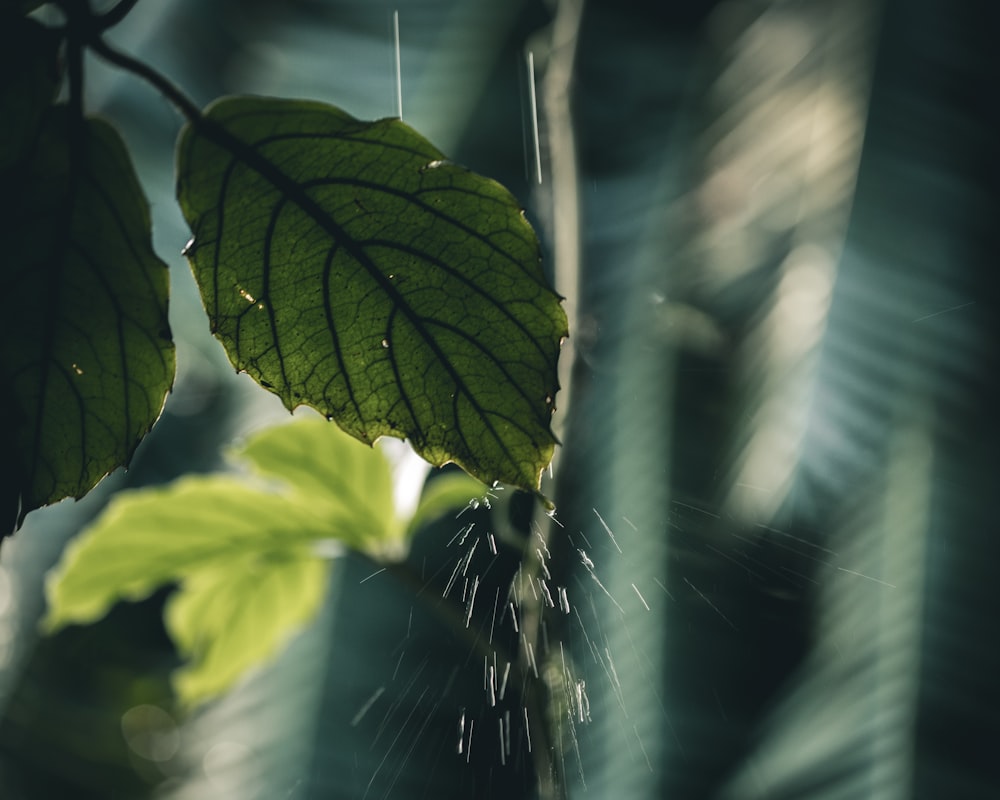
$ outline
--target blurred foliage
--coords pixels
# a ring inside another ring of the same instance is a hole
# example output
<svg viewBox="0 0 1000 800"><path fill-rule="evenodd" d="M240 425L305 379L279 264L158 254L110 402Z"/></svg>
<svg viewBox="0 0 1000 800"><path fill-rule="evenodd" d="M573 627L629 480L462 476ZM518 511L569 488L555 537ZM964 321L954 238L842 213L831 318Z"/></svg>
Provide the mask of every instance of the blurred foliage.
<svg viewBox="0 0 1000 800"><path fill-rule="evenodd" d="M531 47L541 80L543 182L529 208L551 256L557 213L579 209L580 285L572 343L577 354L556 490L560 524L545 563L573 613L547 607L539 667L553 689L572 796L691 798L991 797L1000 781L993 743L1000 739L995 513L998 384L994 224L998 209L993 99L995 6L973 0L863 3L834 0L736 0L668 5L638 0L557 4L575 45L571 89L577 187L569 197L547 171L565 140L544 81L559 55L543 3L399 3L405 118L456 159L527 196L533 174L523 54ZM409 589L357 555L336 561L320 616L270 667L181 726L176 752L164 760L140 759L124 744L123 714L142 705L168 709L166 675L177 664L160 628L162 595L36 646L43 573L102 499L48 510L3 549L0 775L4 797L150 795L180 798L532 797L536 783L524 740L503 751L501 720L523 713L516 693L491 706L490 653L512 655L520 643L508 616L493 630L493 611L516 583L531 511L516 497L439 523L416 537L408 562L420 588ZM232 91L315 97L370 119L394 113L391 5L365 2L199 3L141 4L114 35L178 78L201 101ZM202 323L195 289L178 255L173 262L180 375L160 425L142 447L125 482L156 482L216 466L218 447L281 412L230 375ZM179 125L156 100L110 75L90 100L123 126L154 199L154 232L177 254L186 237L171 201L172 178L140 155L171 141ZM480 577L467 628L440 620L464 616L472 577ZM68 742L61 710L90 735ZM129 716L163 732L162 719L147 710ZM514 661L508 685L519 686L530 667ZM569 684L587 705L560 694Z"/></svg>

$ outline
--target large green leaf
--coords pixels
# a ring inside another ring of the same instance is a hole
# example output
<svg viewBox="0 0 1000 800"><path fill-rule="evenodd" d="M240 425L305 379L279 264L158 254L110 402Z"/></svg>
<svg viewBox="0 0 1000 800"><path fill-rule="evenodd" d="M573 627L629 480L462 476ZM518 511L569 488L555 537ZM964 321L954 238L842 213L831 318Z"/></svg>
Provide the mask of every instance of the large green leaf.
<svg viewBox="0 0 1000 800"><path fill-rule="evenodd" d="M202 122L184 129L178 148L178 198L195 237L187 251L214 329L235 365L278 394L289 409L304 404L320 410L361 441L371 442L383 435L408 438L416 451L434 465L454 461L485 483L500 481L535 491L556 444L549 425L557 386L556 361L567 323L557 295L545 284L537 239L514 197L499 184L446 161L444 155L398 119L361 123L337 108L313 102L231 97L211 106Z"/></svg>
<svg viewBox="0 0 1000 800"><path fill-rule="evenodd" d="M389 465L381 452L357 442L324 420L306 420L265 430L248 441L237 456L252 469L248 475L187 476L164 488L144 489L119 495L93 526L72 543L48 583L49 612L43 625L50 630L100 619L116 601L142 599L164 584L180 584L165 610L168 630L188 664L175 674L175 687L182 702L192 706L221 693L253 666L274 654L290 635L312 618L320 606L328 578L331 539L379 558L398 556L413 528L395 514ZM479 483L463 475L464 491L449 479L446 503L436 491L432 508L418 511L422 520L465 504L483 489Z"/></svg>
<svg viewBox="0 0 1000 800"><path fill-rule="evenodd" d="M112 127L102 121L76 119L59 105L47 111L29 159L20 163L5 188L5 212L0 217L0 239L5 253L0 269L5 301L0 321L0 374L4 382L0 436L13 481L7 484L22 514L67 496L81 497L108 472L125 463L158 416L174 375L174 351L167 319L168 271L152 250L149 211L123 143Z"/></svg>

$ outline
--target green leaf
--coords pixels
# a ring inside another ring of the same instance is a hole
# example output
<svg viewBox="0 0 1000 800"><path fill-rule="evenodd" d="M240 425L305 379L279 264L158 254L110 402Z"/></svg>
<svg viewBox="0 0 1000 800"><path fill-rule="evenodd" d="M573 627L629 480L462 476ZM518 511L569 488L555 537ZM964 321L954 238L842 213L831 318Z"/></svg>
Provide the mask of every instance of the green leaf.
<svg viewBox="0 0 1000 800"><path fill-rule="evenodd" d="M169 602L165 613L168 630L188 664L175 674L175 688L183 704L194 706L225 690L251 667L274 655L290 635L313 618L321 603L329 575L328 542L334 540L378 558L397 555L414 526L396 518L389 466L381 452L351 439L333 425L316 418L267 429L252 437L235 455L250 467L248 475L187 476L167 486L118 494L95 524L70 544L47 584L49 611L42 625L51 632L68 624L92 622L102 617L117 601L143 599L162 585L179 584ZM438 493L433 506L438 514L465 503L482 487L463 475L467 491L461 494L452 486L446 503Z"/></svg>
<svg viewBox="0 0 1000 800"><path fill-rule="evenodd" d="M393 502L392 477L388 463L381 453L348 438L334 426L320 420L308 420L295 425L275 426L259 432L237 452L237 456L247 461L252 471L262 478L274 480L301 494L303 501L313 504L314 511L336 526L336 539L353 548L378 556L384 549L395 549L399 542L400 523L397 519Z"/></svg>
<svg viewBox="0 0 1000 800"><path fill-rule="evenodd" d="M183 580L201 571L222 568L248 553L265 554L294 547L329 536L326 521L314 514L305 502L296 502L285 493L268 492L230 475L185 477L165 487L124 492L116 496L95 524L70 544L48 585L49 612L44 626L51 630L69 623L90 623L102 617L117 600L141 600L163 585Z"/></svg>
<svg viewBox="0 0 1000 800"><path fill-rule="evenodd" d="M178 147L178 198L195 237L187 252L213 327L234 365L279 395L288 408L311 405L361 441L371 442L383 435L408 438L415 450L434 465L454 461L488 485L497 480L535 491L556 443L549 424L557 388L556 361L567 323L557 295L545 284L537 239L514 197L499 184L446 161L444 155L398 119L363 123L334 107L312 102L232 97L210 106L204 121L184 129Z"/></svg>
<svg viewBox="0 0 1000 800"><path fill-rule="evenodd" d="M149 210L122 140L110 125L98 120L75 118L61 105L47 112L32 157L15 185L4 188L18 199L0 219L0 239L5 247L0 276L4 290L4 312L0 317L0 370L5 390L0 405L0 437L20 498L21 514L68 496L81 497L110 471L127 463L139 442L158 418L174 375L174 350L167 318L169 271L152 250Z"/></svg>
<svg viewBox="0 0 1000 800"><path fill-rule="evenodd" d="M60 81L60 67L58 57L59 40L54 32L32 19L17 17L9 19L0 16L0 118L5 122L0 128L0 172L11 168L25 156L36 136L46 108L52 104Z"/></svg>
<svg viewBox="0 0 1000 800"><path fill-rule="evenodd" d="M289 546L278 551L234 554L232 560L213 569L200 570L186 579L182 590L171 597L165 611L167 630L188 664L174 673L173 682L177 695L186 706L194 706L221 694L234 684L251 668L275 656L293 633L312 620L321 605L329 579L329 563L318 558L306 546Z"/></svg>
<svg viewBox="0 0 1000 800"><path fill-rule="evenodd" d="M421 496L413 516L407 526L407 535L412 536L422 527L447 513L467 507L473 502L477 503L484 494L484 488L482 484L466 475L458 472L442 475L442 476L430 482Z"/></svg>

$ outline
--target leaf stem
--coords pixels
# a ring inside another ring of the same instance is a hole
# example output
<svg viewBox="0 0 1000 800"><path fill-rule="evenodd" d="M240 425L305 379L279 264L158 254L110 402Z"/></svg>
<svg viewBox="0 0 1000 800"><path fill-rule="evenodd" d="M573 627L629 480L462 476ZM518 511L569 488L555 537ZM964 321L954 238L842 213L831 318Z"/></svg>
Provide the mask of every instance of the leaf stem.
<svg viewBox="0 0 1000 800"><path fill-rule="evenodd" d="M158 90L193 125L202 125L205 121L198 106L178 87L160 73L145 63L112 47L101 36L99 32L95 32L87 43L94 53L106 61L141 78ZM130 2L134 5L133 0L124 0L107 14L113 14L118 7Z"/></svg>
<svg viewBox="0 0 1000 800"><path fill-rule="evenodd" d="M579 223L579 198L570 96L583 4L582 0L560 0L552 26L549 57L545 69L543 96L552 153L551 185L545 198L550 204L554 250L556 290L565 295L564 306L572 336L576 333L580 254ZM544 604L540 595L523 587L537 582L544 568L546 558L556 567L563 561L566 549L561 539L553 536L557 520L551 511L545 514L537 507L522 565L522 628L525 642L538 647L544 622ZM535 753L540 800L558 800L568 795L562 761L557 750L551 749ZM571 340L567 340L559 357L560 411L555 433L562 439L568 422L575 350ZM548 717L537 720L536 728L543 728L556 749L563 747L558 730ZM559 468L560 454L558 449L553 460L553 474L564 483L565 477ZM561 487L557 485L553 495L558 503ZM521 662L531 655L521 651Z"/></svg>

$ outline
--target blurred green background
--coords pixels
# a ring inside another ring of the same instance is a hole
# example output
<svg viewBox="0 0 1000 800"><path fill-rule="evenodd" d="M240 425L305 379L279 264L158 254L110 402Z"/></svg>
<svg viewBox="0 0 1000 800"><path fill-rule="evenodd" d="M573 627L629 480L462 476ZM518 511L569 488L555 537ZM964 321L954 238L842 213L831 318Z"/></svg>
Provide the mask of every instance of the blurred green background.
<svg viewBox="0 0 1000 800"><path fill-rule="evenodd" d="M399 12L403 118L454 159L507 185L527 206L572 321L558 423L563 441L554 487L559 519L549 564L573 611L545 616L542 664L567 663L576 702L552 712L564 744L561 764L571 796L639 798L987 798L1000 796L1000 674L997 491L997 217L996 34L1000 8L988 0L690 0L399 0L144 0L108 38L162 70L200 102L243 92L322 99L367 120L397 114L393 12ZM235 438L286 416L279 403L232 370L211 335L181 250L188 236L174 201L172 148L181 119L146 85L88 62L88 109L120 125L153 206L155 245L171 267L179 373L162 418L126 473L115 473L85 499L32 513L0 559L0 795L4 798L506 798L535 796L536 783L515 692L494 707L483 689L485 663L434 614L434 606L353 556L339 560L323 614L280 658L189 720L176 715L166 678L177 661L159 619L165 593L115 611L100 624L38 638L45 573L112 492L222 467L221 450ZM470 561L483 577L473 629L484 631L519 568L513 547L492 555L483 544ZM460 551L454 523L421 536L409 561L438 597ZM524 498L476 511L480 531L531 531ZM540 160L534 158L528 52L535 68ZM509 621L497 648L518 646Z"/></svg>

